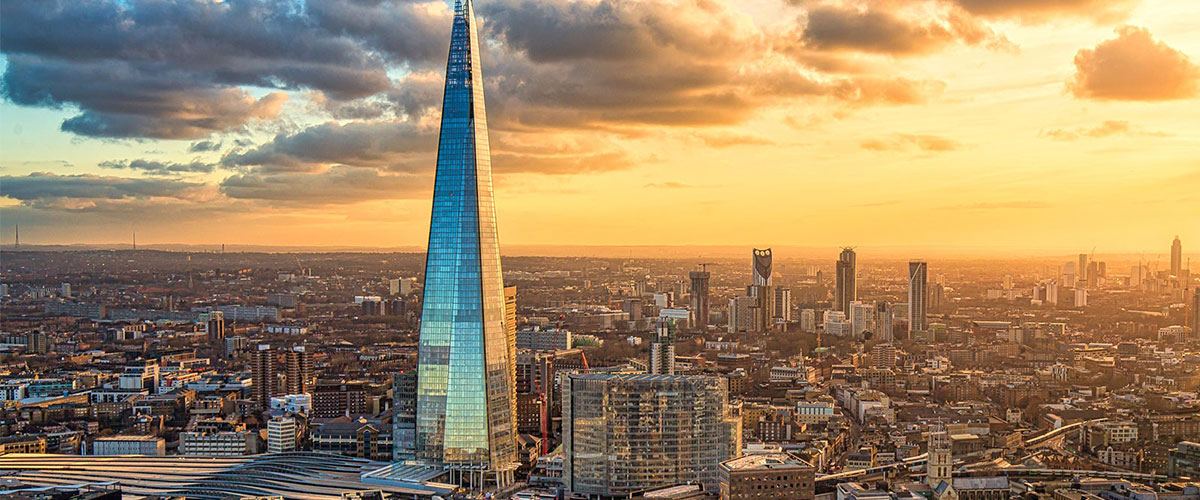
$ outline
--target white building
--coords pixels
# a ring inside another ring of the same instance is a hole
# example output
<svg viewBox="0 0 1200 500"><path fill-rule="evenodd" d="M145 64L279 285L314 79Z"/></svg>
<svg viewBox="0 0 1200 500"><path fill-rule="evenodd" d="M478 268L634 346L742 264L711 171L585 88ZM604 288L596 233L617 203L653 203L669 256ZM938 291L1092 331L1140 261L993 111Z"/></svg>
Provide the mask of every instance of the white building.
<svg viewBox="0 0 1200 500"><path fill-rule="evenodd" d="M871 332L873 329L874 306L859 301L855 301L850 303L850 313L849 320L853 337L858 338L864 337L866 332Z"/></svg>
<svg viewBox="0 0 1200 500"><path fill-rule="evenodd" d="M267 453L280 453L294 451L297 449L297 428L295 420L291 417L277 416L267 422Z"/></svg>
<svg viewBox="0 0 1200 500"><path fill-rule="evenodd" d="M270 403L270 408L283 411L294 414L302 414L307 415L311 413L312 405L312 399L310 394L291 394L271 398Z"/></svg>
<svg viewBox="0 0 1200 500"><path fill-rule="evenodd" d="M816 317L814 309L803 309L800 313L800 324L802 332L811 333L815 333L817 329Z"/></svg>

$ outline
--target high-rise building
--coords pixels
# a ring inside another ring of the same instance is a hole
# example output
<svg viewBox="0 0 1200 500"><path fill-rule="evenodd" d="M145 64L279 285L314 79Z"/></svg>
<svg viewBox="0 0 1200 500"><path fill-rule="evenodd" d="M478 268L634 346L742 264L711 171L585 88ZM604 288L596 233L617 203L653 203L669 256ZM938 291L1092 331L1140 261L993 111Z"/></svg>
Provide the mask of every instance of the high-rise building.
<svg viewBox="0 0 1200 500"><path fill-rule="evenodd" d="M411 460L415 458L415 440L416 400L417 382L415 372L410 371L394 375L393 383L393 461L400 461Z"/></svg>
<svg viewBox="0 0 1200 500"><path fill-rule="evenodd" d="M730 299L727 315L728 315L728 333L749 332L753 332L755 327L754 322L754 314L756 307L757 301L754 297L746 296L738 296Z"/></svg>
<svg viewBox="0 0 1200 500"><path fill-rule="evenodd" d="M563 436L563 484L570 492L601 498L627 497L636 491L679 484L703 484L706 491L718 491L719 463L740 454L741 419L729 410L727 382L724 377L635 374L571 374L566 377L562 408Z"/></svg>
<svg viewBox="0 0 1200 500"><path fill-rule="evenodd" d="M909 265L909 279L908 310L909 332L911 339L913 332L927 330L926 308L927 293L927 263L923 261L911 261Z"/></svg>
<svg viewBox="0 0 1200 500"><path fill-rule="evenodd" d="M422 319L419 336L417 378L416 459L428 465L447 468L450 482L478 486L511 484L518 461L512 384L515 365L510 346L493 196L490 157L478 34L471 0L456 3L447 65L424 288Z"/></svg>
<svg viewBox="0 0 1200 500"><path fill-rule="evenodd" d="M873 320L875 315L875 308L873 305L864 303L860 301L855 301L851 303L851 312L848 318L850 322L852 335L855 338L863 338L872 333L874 330Z"/></svg>
<svg viewBox="0 0 1200 500"><path fill-rule="evenodd" d="M1189 325L1192 330L1191 334L1193 338L1200 338L1200 288L1195 288L1192 290L1191 305L1191 319Z"/></svg>
<svg viewBox="0 0 1200 500"><path fill-rule="evenodd" d="M875 305L875 313L874 324L875 332L874 339L889 342L894 340L893 324L894 316L892 306L886 302L877 302Z"/></svg>
<svg viewBox="0 0 1200 500"><path fill-rule="evenodd" d="M772 276L772 252L770 248L765 249L753 249L753 257L752 261L753 275L752 285L759 286L768 286L772 284L771 278Z"/></svg>
<svg viewBox="0 0 1200 500"><path fill-rule="evenodd" d="M225 356L225 338L226 334L223 313L219 311L212 311L208 313L208 318L206 325L209 343L214 352L221 356Z"/></svg>
<svg viewBox="0 0 1200 500"><path fill-rule="evenodd" d="M1182 249L1181 242L1178 236L1176 236L1172 243L1171 252L1171 276L1182 276Z"/></svg>
<svg viewBox="0 0 1200 500"><path fill-rule="evenodd" d="M815 333L817 330L816 311L813 309L803 309L800 313L800 326L802 332L809 333Z"/></svg>
<svg viewBox="0 0 1200 500"><path fill-rule="evenodd" d="M253 353L251 362L252 374L252 397L258 408L263 409L269 408L271 397L276 395L277 376L276 371L276 354L268 344L260 344Z"/></svg>
<svg viewBox="0 0 1200 500"><path fill-rule="evenodd" d="M285 388L287 395L308 393L311 388L313 379L313 362L312 353L306 351L304 346L296 346L285 352Z"/></svg>
<svg viewBox="0 0 1200 500"><path fill-rule="evenodd" d="M1077 286L1085 286L1088 278L1088 255L1082 253L1078 255L1077 276Z"/></svg>
<svg viewBox="0 0 1200 500"><path fill-rule="evenodd" d="M709 323L710 302L709 289L709 285L711 273L703 269L698 271L692 271L689 273L690 283L690 304L694 317L696 329L702 332L707 330Z"/></svg>
<svg viewBox="0 0 1200 500"><path fill-rule="evenodd" d="M766 332L770 330L774 323L774 319L776 316L776 305L775 288L770 285L752 285L747 288L747 295L755 299L755 303L752 307L753 325L752 331L759 332Z"/></svg>
<svg viewBox="0 0 1200 500"><path fill-rule="evenodd" d="M659 319L657 323L651 340L650 353L649 373L660 375L675 375L675 346L676 326L674 320L664 319Z"/></svg>
<svg viewBox="0 0 1200 500"><path fill-rule="evenodd" d="M928 302L930 312L939 313L943 311L945 296L945 286L941 283L934 283L930 288L929 304Z"/></svg>
<svg viewBox="0 0 1200 500"><path fill-rule="evenodd" d="M788 323L792 321L791 311L792 307L791 298L791 292L790 288L784 287L774 287L774 315L776 319L780 320L784 323Z"/></svg>
<svg viewBox="0 0 1200 500"><path fill-rule="evenodd" d="M848 247L843 249L836 264L836 285L834 301L834 308L850 316L850 303L857 300L856 281L856 254L853 249Z"/></svg>

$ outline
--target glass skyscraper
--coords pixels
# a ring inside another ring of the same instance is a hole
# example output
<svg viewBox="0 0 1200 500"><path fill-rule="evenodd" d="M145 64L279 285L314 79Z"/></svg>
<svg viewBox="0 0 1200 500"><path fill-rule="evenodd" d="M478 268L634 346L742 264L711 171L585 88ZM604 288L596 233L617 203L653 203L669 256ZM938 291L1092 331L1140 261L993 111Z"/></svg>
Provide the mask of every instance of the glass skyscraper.
<svg viewBox="0 0 1200 500"><path fill-rule="evenodd" d="M508 347L504 296L492 189L491 168L477 32L471 1L456 3L448 58L426 268L422 318L419 341L415 446L415 459L424 464L447 467L453 482L481 487L487 483L504 484L510 482L517 461L515 418L511 387L515 365Z"/></svg>

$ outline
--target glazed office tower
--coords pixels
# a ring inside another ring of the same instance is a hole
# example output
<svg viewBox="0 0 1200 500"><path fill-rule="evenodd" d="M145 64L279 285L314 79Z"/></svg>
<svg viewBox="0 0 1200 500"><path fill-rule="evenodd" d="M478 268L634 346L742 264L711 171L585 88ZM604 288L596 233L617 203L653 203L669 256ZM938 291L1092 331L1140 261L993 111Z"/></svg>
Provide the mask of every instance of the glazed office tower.
<svg viewBox="0 0 1200 500"><path fill-rule="evenodd" d="M446 74L425 279L422 320L420 325L414 454L418 462L448 469L451 482L475 488L510 484L517 461L515 416L511 387L515 366L508 345L504 295L493 198L490 159L476 25L470 0L456 4Z"/></svg>

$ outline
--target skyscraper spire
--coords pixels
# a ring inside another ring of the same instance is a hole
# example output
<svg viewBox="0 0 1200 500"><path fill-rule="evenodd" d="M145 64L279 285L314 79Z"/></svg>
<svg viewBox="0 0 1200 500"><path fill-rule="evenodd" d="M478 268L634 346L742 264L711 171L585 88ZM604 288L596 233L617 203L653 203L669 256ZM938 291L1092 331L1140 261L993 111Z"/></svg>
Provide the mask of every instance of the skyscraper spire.
<svg viewBox="0 0 1200 500"><path fill-rule="evenodd" d="M490 156L476 24L468 0L456 3L447 65L426 268L422 319L419 338L414 456L421 462L449 469L451 482L477 487L510 484L517 463L516 426L511 387L516 364L508 349L503 287L492 189Z"/></svg>

